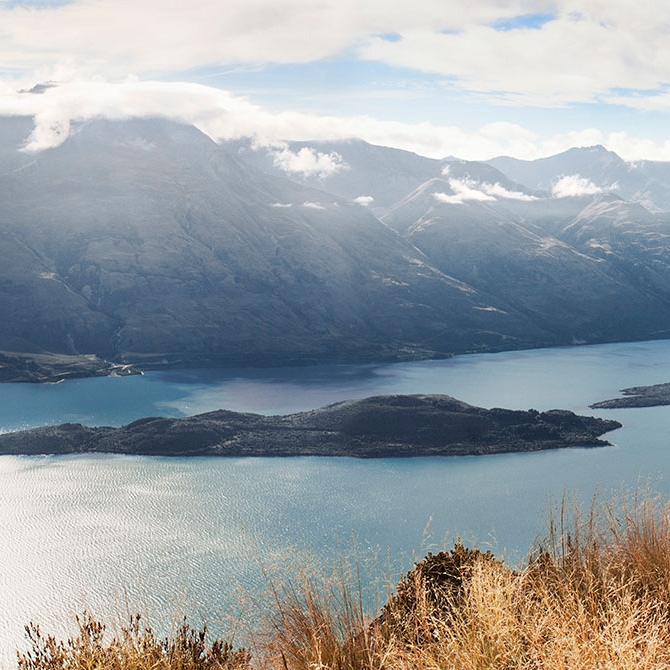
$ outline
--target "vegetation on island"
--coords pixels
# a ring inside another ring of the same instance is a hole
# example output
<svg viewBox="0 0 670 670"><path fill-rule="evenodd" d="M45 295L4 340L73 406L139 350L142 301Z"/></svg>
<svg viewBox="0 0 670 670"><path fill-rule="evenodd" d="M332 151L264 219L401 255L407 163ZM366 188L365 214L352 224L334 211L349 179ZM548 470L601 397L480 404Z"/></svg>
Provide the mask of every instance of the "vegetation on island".
<svg viewBox="0 0 670 670"><path fill-rule="evenodd" d="M79 620L79 633L64 643L42 634L38 626L27 626L30 649L18 655L18 670L357 670L500 669L504 668L553 669L590 668L670 668L670 504L650 495L629 501L594 505L588 513L563 505L551 519L546 537L534 545L524 566L513 568L491 553L456 544L452 550L429 555L404 576L379 613L370 617L364 610L356 578L317 579L308 570L271 587L272 597L261 613L264 632L255 636L248 648L238 648L223 639L208 640L207 633L183 622L172 637L160 639L136 617L116 635L108 637L102 624L87 614Z"/></svg>

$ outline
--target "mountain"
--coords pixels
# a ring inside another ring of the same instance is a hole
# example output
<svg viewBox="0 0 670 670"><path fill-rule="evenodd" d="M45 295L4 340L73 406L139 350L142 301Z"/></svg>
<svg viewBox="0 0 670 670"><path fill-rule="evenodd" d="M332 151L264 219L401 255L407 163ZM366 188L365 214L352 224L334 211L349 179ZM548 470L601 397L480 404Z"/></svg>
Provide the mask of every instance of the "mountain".
<svg viewBox="0 0 670 670"><path fill-rule="evenodd" d="M485 163L451 159L439 160L427 158L408 151L375 145L355 139L333 141L287 142L280 146L258 146L247 140L231 141L223 144L247 163L269 174L286 177L300 184L323 190L370 207L373 212L380 214L427 181L448 174L458 179L484 181L499 184L504 188L531 194L531 190L513 181L494 167Z"/></svg>
<svg viewBox="0 0 670 670"><path fill-rule="evenodd" d="M444 355L456 352L527 346L548 336L523 317L488 310L489 298L432 267L423 254L361 206L254 168L192 127L160 120L96 121L82 124L61 146L35 155L25 169L0 176L0 306L10 317L0 322L0 350L94 354L120 361L247 364L273 364L333 360L373 360Z"/></svg>
<svg viewBox="0 0 670 670"><path fill-rule="evenodd" d="M628 285L664 301L670 301L670 214L651 214L639 204L625 202L612 196L603 195L598 197L571 222L558 233L561 239L578 250L600 259L616 270Z"/></svg>
<svg viewBox="0 0 670 670"><path fill-rule="evenodd" d="M279 365L345 361L359 362L448 356L456 353L669 336L670 302L666 219L611 193L559 198L518 182L489 164L454 160L438 161L361 142L289 143L276 150L289 152L279 161L244 142L217 144L192 126L156 119L81 122L62 145L33 155L20 151L31 125L15 117L0 125L0 290L0 378L62 379L70 354L73 374L165 365ZM320 165L321 174L294 173L285 167ZM369 194L374 200L358 200L353 194Z"/></svg>
<svg viewBox="0 0 670 670"><path fill-rule="evenodd" d="M584 342L640 338L645 332L652 336L670 335L670 293L659 291L647 276L665 277L664 271L653 270L660 262L651 251L659 246L657 230L643 238L640 233L655 217L639 205L630 205L613 196L596 196L565 198L530 197L520 192L495 190L490 182L470 182L467 192L457 180L434 179L425 183L382 217L384 222L425 253L433 266L491 297L491 303L511 313L521 313L562 341ZM591 210L600 211L597 204L604 200L616 207L634 208L636 213L631 220L638 221L635 238L638 248L623 243L617 247L619 256L601 254L598 240L580 240L577 231L584 231ZM670 259L670 247L658 252L665 263Z"/></svg>
<svg viewBox="0 0 670 670"><path fill-rule="evenodd" d="M33 129L33 122L30 117L17 116L13 117L4 117L0 118L0 174L5 174L14 171L19 170L34 161L34 157L27 153L21 151Z"/></svg>
<svg viewBox="0 0 670 670"><path fill-rule="evenodd" d="M382 211L397 201L402 196L432 177L440 175L443 168L441 161L420 156L414 153L392 148L373 145L358 139L333 141L287 142L280 146L257 146L246 140L231 141L223 145L248 164L275 176L287 177L300 184L332 193L350 201L356 201L369 206L376 212Z"/></svg>
<svg viewBox="0 0 670 670"><path fill-rule="evenodd" d="M573 148L557 155L531 161L520 160L509 157L497 157L486 162L503 172L510 178L532 189L552 191L563 178L579 177L590 182L591 186L602 192L610 192L630 201L639 203L652 212L670 211L670 163L648 161L626 162L615 153L599 145L585 148Z"/></svg>

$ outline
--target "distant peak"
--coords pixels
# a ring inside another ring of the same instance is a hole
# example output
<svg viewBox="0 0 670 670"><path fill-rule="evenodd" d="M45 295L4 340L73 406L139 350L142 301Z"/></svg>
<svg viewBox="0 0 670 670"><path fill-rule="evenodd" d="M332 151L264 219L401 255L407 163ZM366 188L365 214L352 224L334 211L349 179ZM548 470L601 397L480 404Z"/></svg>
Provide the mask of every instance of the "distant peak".
<svg viewBox="0 0 670 670"><path fill-rule="evenodd" d="M19 90L19 93L24 94L42 94L49 89L57 87L57 84L54 82L47 82L35 84L32 88L28 89L23 89Z"/></svg>

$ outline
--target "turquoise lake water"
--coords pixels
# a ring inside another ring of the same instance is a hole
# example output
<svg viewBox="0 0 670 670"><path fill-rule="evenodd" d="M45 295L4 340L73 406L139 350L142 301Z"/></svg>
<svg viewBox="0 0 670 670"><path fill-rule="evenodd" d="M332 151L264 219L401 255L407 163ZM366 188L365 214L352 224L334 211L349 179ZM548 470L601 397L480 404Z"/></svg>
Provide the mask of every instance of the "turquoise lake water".
<svg viewBox="0 0 670 670"><path fill-rule="evenodd" d="M620 388L670 381L670 341L656 341L456 357L447 361L365 366L321 366L313 368L156 372L134 377L75 380L53 385L0 385L0 431L73 420L91 425L119 425L147 415L183 416L220 408L275 414L314 408L339 400L388 393L446 393L476 405L542 410L560 408L619 419L625 427L607 436L617 446L483 457L363 460L324 458L270 459L181 459L105 456L49 457L0 457L0 663L11 667L16 646L22 643L24 624L34 619L55 632L71 630L73 616L88 607L101 617L141 606L160 628L183 612L216 628L227 615L236 611L240 591L255 593L265 584L258 558L268 564L285 554L307 553L311 560L327 560L349 552L353 540L360 556L394 577L427 551L451 546L456 538L491 549L511 562L520 561L543 528L549 507L567 490L588 501L593 493L647 485L668 495L670 407L591 411L588 404L615 396Z"/></svg>

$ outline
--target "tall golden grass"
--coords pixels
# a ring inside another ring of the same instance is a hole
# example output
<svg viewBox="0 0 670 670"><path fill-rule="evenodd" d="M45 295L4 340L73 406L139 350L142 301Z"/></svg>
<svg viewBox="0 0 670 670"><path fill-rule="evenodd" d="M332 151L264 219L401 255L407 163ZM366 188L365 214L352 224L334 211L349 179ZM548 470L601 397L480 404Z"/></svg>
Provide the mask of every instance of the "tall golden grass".
<svg viewBox="0 0 670 670"><path fill-rule="evenodd" d="M160 641L136 619L121 635L106 640L103 625L89 617L80 621L80 635L64 643L42 635L36 627L29 627L32 649L19 656L19 670L150 670L247 670L311 670L584 669L670 668L670 504L649 495L634 499L595 504L583 515L577 506L562 505L550 520L547 536L533 547L524 566L513 568L491 554L457 544L452 550L429 555L404 576L377 616L366 615L356 574L324 577L308 570L271 584L271 602L265 606L263 636L257 637L250 652L219 640L207 641L205 631L196 631L184 623L173 638Z"/></svg>

